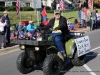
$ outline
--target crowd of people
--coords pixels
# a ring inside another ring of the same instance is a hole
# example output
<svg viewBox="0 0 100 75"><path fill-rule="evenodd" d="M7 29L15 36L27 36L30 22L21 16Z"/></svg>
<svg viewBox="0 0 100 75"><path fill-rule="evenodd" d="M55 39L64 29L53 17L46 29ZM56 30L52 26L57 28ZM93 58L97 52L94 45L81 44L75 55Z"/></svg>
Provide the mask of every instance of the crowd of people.
<svg viewBox="0 0 100 75"><path fill-rule="evenodd" d="M94 7L93 10L89 9L84 8L86 7L80 7L79 5L78 10L78 19L75 19L73 23L72 23L68 21L68 24L70 31L75 31L79 29L80 27L80 29L90 27L90 31L97 29L99 29L100 25L100 15L97 9Z"/></svg>

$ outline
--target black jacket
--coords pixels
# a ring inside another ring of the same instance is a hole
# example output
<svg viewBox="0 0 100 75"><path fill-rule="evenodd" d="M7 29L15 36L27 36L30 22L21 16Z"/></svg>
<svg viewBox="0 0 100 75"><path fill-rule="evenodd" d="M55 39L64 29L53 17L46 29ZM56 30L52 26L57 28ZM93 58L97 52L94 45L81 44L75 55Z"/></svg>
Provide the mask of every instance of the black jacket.
<svg viewBox="0 0 100 75"><path fill-rule="evenodd" d="M67 21L65 17L61 16L60 19L59 24L59 28L62 32L62 34L66 39L70 34L69 29L68 31ZM49 28L53 28L55 20L55 18L54 18L50 20L48 25L46 26Z"/></svg>

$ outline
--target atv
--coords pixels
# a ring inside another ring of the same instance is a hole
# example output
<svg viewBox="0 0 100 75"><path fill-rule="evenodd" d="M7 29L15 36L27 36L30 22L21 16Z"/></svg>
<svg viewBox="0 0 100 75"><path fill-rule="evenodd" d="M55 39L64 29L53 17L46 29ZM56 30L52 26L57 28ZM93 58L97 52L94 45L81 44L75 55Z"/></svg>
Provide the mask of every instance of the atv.
<svg viewBox="0 0 100 75"><path fill-rule="evenodd" d="M84 32L70 32L70 37L64 44L64 45L66 52L67 53L63 54L58 50L56 45L54 41L54 38L51 36L46 35L51 32L51 28L50 30L45 30L41 28L37 28L35 36L36 39L32 40L23 39L19 40L21 39L15 39L11 40L11 43L19 44L20 49L25 51L23 52L18 56L16 64L17 64L17 68L22 74L26 74L32 72L34 67L36 66L40 66L43 70L44 75L59 75L60 73L61 68L62 70L63 64L65 61L65 59L70 59L70 60L74 66L80 66L84 65L86 56L86 54L90 52L90 44L89 37L85 35L84 36ZM42 35L37 35L40 34Z"/></svg>

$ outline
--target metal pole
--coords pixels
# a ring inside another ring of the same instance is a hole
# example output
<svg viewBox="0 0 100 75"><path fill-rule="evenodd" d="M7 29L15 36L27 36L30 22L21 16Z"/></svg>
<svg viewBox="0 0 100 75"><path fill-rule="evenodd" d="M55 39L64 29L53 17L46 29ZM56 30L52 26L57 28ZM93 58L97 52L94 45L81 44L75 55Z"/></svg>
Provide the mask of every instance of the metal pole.
<svg viewBox="0 0 100 75"><path fill-rule="evenodd" d="M38 10L36 10L37 12L37 20L39 26L39 19Z"/></svg>
<svg viewBox="0 0 100 75"><path fill-rule="evenodd" d="M93 9L93 0L92 1L92 11Z"/></svg>

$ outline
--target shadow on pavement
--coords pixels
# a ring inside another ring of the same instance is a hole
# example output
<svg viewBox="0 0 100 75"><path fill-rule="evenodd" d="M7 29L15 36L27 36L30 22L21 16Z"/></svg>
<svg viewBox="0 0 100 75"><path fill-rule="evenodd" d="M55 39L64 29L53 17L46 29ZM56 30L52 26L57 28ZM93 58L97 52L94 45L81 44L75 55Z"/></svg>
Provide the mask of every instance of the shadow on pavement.
<svg viewBox="0 0 100 75"><path fill-rule="evenodd" d="M93 59L97 57L98 53L94 52L89 52L86 57L86 62L84 63L87 63Z"/></svg>
<svg viewBox="0 0 100 75"><path fill-rule="evenodd" d="M70 62L66 65L66 67L60 71L60 75L64 75L65 73L70 72L69 70L75 66ZM96 58L98 53L92 52L91 52L87 54L86 58L85 63L87 63L95 58Z"/></svg>
<svg viewBox="0 0 100 75"><path fill-rule="evenodd" d="M69 70L74 67L72 63L70 61L65 67L65 68L60 71L60 75L64 75L65 73L70 72Z"/></svg>

